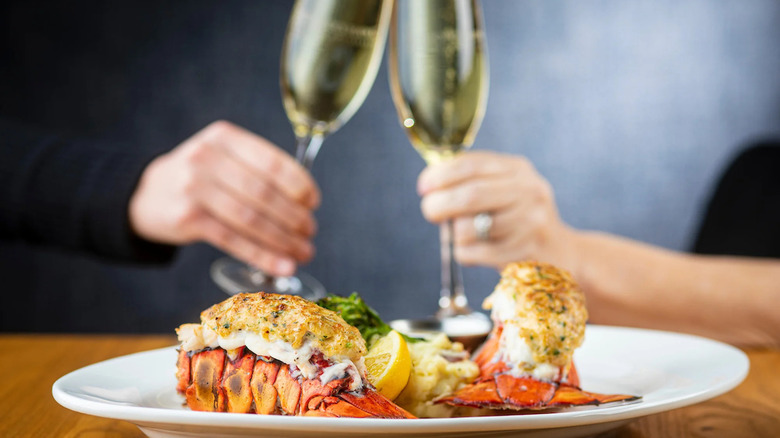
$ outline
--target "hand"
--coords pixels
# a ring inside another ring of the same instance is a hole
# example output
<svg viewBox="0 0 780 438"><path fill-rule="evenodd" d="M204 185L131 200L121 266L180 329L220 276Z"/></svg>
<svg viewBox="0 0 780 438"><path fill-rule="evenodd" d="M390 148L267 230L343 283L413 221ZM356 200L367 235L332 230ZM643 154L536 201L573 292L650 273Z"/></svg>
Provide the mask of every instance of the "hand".
<svg viewBox="0 0 780 438"><path fill-rule="evenodd" d="M568 266L566 246L569 229L559 218L552 190L548 182L539 175L527 159L517 156L486 152L467 152L449 161L427 167L420 175L418 181L418 191L422 198L421 206L424 217L429 221L438 224L450 219L454 221L453 232L455 258L464 265L484 265L499 268L511 262L532 259ZM474 217L481 212L491 213L493 221L488 241L479 240L474 225Z"/></svg>
<svg viewBox="0 0 780 438"><path fill-rule="evenodd" d="M320 193L311 175L290 156L267 140L228 122L217 120L169 152L153 160L144 171L130 202L129 213L131 226L138 235L150 241L172 244L184 244L200 241L208 242L239 259L274 275L292 275L298 263L309 261L315 251L310 241L317 229L313 211L320 203Z"/></svg>

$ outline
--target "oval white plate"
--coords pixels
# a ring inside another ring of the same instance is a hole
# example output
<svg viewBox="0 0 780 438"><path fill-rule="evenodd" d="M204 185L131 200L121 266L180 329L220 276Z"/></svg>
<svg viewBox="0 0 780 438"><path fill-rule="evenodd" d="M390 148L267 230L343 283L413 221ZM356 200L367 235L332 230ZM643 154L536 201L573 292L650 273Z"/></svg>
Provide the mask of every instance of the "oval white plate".
<svg viewBox="0 0 780 438"><path fill-rule="evenodd" d="M183 398L175 392L176 346L129 355L94 364L67 374L54 383L52 393L58 403L77 412L133 422L151 437L228 436L305 437L309 438L407 435L418 436L515 436L534 437L583 436L602 432L619 426L635 418L697 403L725 393L739 384L747 375L749 363L745 354L734 347L704 338L668 332L605 326L587 326L585 345L576 351L575 358L583 389L593 392L642 395L642 400L634 403L580 408L558 412L486 417L404 420L311 418L199 412L193 412L183 406Z"/></svg>

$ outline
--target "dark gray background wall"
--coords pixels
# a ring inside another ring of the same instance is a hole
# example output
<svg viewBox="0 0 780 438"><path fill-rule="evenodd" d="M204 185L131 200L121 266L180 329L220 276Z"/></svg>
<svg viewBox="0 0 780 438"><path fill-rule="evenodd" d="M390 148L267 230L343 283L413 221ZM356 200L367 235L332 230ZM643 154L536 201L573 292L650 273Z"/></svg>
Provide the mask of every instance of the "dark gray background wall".
<svg viewBox="0 0 780 438"><path fill-rule="evenodd" d="M538 0L485 0L484 7L491 66L491 86L487 114L474 147L526 155L553 184L563 219L575 227L608 231L677 250L688 249L709 192L722 167L747 141L766 136L780 136L780 2L773 0L644 0L560 1ZM119 138L138 147L172 147L213 119L224 118L239 123L292 150L293 137L282 109L278 88L278 57L291 2L114 2L78 6L83 14L68 22L84 30L98 19L112 23L97 30L110 36L83 35L86 49L53 47L69 57L67 78L46 76L49 69L0 83L0 94L17 97L22 119L74 134L102 138ZM334 293L358 291L387 318L428 315L434 310L438 292L438 233L421 215L414 184L423 164L400 129L389 95L385 65L364 106L346 126L326 141L313 171L323 191L316 259L303 269L319 278ZM34 307L50 310L19 330L168 331L183 321L195 321L200 310L225 297L208 278L208 265L221 254L203 244L183 249L172 268L131 268L103 264L88 257L52 251L42 253L19 244L1 244L1 276L29 275L30 290L48 291L29 299ZM489 293L498 277L492 269L472 268L465 270L467 290L476 305ZM46 32L75 6L55 6L36 22ZM110 312L111 328L86 316L87 312ZM144 39L145 45L124 43L131 34Z"/></svg>

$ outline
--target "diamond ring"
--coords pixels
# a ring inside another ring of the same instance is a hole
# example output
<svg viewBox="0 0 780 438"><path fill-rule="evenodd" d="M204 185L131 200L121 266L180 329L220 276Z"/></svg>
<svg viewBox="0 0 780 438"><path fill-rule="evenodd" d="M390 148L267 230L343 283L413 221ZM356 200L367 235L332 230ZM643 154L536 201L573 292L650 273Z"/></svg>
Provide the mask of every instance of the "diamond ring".
<svg viewBox="0 0 780 438"><path fill-rule="evenodd" d="M483 212L476 215L473 220L473 224L475 229L477 238L481 241L490 241L490 231L492 227L493 223L493 219L490 213Z"/></svg>

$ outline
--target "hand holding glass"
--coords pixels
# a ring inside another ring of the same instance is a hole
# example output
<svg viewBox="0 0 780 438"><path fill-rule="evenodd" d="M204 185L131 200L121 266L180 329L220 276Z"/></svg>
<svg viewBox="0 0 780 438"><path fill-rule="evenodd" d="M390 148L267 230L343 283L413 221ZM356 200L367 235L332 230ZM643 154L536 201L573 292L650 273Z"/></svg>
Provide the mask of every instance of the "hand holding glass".
<svg viewBox="0 0 780 438"><path fill-rule="evenodd" d="M281 88L284 106L297 138L296 157L306 169L310 169L325 137L345 124L363 103L375 79L384 48L392 5L392 0L297 0L290 19L281 57ZM324 287L311 277L299 273L297 278L273 278L256 269L231 260L221 259L212 266L212 278L228 293L263 290L267 292L290 293L313 299L324 296Z"/></svg>

